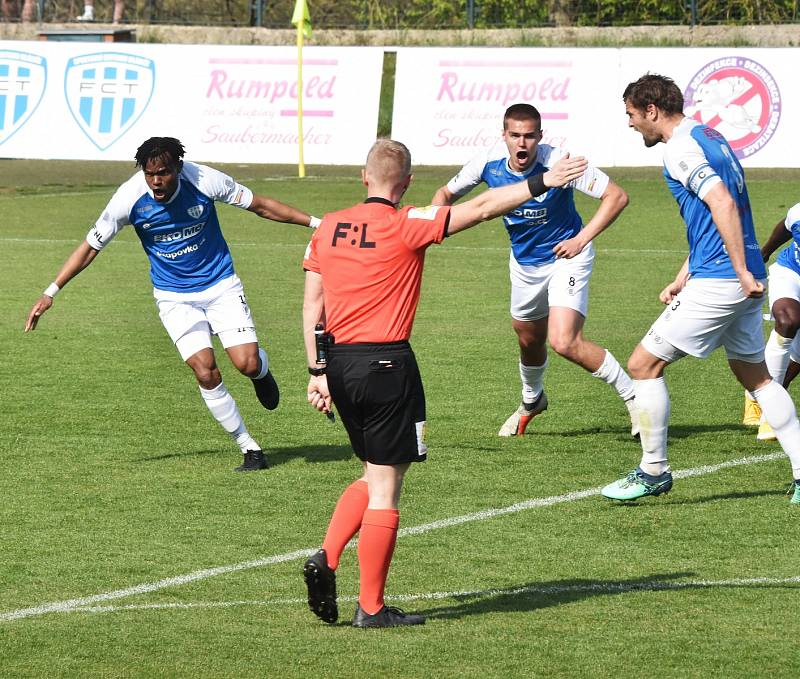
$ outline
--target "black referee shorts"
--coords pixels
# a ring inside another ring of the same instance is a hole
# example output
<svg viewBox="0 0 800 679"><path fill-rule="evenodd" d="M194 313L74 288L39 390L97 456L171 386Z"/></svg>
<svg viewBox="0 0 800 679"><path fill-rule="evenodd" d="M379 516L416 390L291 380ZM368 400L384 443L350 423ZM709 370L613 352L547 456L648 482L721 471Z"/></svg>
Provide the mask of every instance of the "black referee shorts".
<svg viewBox="0 0 800 679"><path fill-rule="evenodd" d="M355 454L363 461L381 465L391 465L425 460L427 455L419 453L415 423L425 421L425 402L424 391L416 359L407 341L393 343L332 345L329 349L327 376L329 390L348 434Z"/></svg>

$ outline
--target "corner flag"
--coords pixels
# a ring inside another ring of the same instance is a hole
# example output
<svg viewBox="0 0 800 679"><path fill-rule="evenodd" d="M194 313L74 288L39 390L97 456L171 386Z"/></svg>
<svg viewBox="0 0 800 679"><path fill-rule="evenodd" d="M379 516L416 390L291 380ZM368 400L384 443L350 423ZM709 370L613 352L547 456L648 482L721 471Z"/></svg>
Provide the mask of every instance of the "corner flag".
<svg viewBox="0 0 800 679"><path fill-rule="evenodd" d="M297 29L297 48L298 52L297 59L298 74L297 79L297 108L299 157L298 162L298 176L301 178L305 177L305 172L303 146L303 118L302 95L303 90L302 67L302 61L303 37L310 38L311 34L311 22L306 0L296 0L295 6L291 22Z"/></svg>
<svg viewBox="0 0 800 679"><path fill-rule="evenodd" d="M311 22L308 8L306 0L296 0L296 2L291 22L306 38L311 38Z"/></svg>

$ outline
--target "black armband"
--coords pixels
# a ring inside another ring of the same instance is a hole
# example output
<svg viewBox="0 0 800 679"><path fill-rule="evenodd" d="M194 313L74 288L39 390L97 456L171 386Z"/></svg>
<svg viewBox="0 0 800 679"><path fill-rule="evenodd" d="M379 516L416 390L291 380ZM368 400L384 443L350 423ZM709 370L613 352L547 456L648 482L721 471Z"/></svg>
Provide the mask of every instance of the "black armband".
<svg viewBox="0 0 800 679"><path fill-rule="evenodd" d="M540 174L533 175L527 179L528 187L533 198L546 192L547 188L544 182L543 173L538 173Z"/></svg>

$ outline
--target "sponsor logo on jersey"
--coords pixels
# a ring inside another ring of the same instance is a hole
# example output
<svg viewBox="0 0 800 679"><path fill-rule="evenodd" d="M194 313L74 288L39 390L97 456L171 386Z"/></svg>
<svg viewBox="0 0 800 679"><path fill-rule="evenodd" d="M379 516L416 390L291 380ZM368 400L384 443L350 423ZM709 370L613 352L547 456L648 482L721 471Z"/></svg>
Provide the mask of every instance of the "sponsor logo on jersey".
<svg viewBox="0 0 800 679"><path fill-rule="evenodd" d="M684 93L684 99L686 103L685 114L709 126L725 137L739 159L753 155L768 143L777 129L781 115L781 97L775 78L760 64L745 57L725 57L710 62L701 68L690 81Z"/></svg>
<svg viewBox="0 0 800 679"><path fill-rule="evenodd" d="M164 243L173 242L190 238L196 235L202 231L206 223L206 221L198 224L183 228L183 229L167 233L153 234L153 242L158 243Z"/></svg>
<svg viewBox="0 0 800 679"><path fill-rule="evenodd" d="M199 218L203 213L204 209L202 205L198 205L190 207L186 210L189 216L195 219Z"/></svg>
<svg viewBox="0 0 800 679"><path fill-rule="evenodd" d="M17 132L32 116L42 99L47 81L47 62L45 58L30 53L13 50L0 50L0 144L2 144Z"/></svg>
<svg viewBox="0 0 800 679"><path fill-rule="evenodd" d="M77 124L90 141L102 151L107 149L125 134L141 116L149 104L154 90L155 74L155 65L152 60L137 55L114 52L101 52L72 58L68 61L65 73L65 96L68 107Z"/></svg>
<svg viewBox="0 0 800 679"><path fill-rule="evenodd" d="M146 204L136 208L136 213L142 215L152 211L154 208L151 204ZM148 225L147 225L143 228L147 228L150 226Z"/></svg>
<svg viewBox="0 0 800 679"><path fill-rule="evenodd" d="M196 252L199 248L199 244L192 244L186 246L179 250L172 252L166 252L156 251L156 254L160 257L171 260L175 260L177 258L189 253Z"/></svg>

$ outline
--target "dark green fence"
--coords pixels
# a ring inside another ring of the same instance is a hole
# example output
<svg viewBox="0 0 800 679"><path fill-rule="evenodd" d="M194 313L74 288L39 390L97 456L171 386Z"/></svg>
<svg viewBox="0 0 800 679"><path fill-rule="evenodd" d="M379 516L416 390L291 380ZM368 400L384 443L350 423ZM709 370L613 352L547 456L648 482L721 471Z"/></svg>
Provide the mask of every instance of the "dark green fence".
<svg viewBox="0 0 800 679"><path fill-rule="evenodd" d="M569 26L688 25L793 23L798 21L798 0L733 0L726 2L715 0L309 0L313 25L318 28L395 29L519 28L524 27ZM288 27L294 4L291 0L126 0L123 22L163 24ZM83 11L83 0L26 0L34 3L44 22L61 22L73 20ZM113 0L95 0L95 21L111 21ZM21 10L24 0L7 0L3 4L12 8L6 21L20 20L12 11L16 4Z"/></svg>

